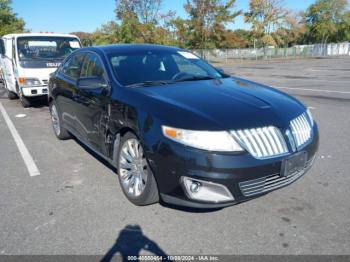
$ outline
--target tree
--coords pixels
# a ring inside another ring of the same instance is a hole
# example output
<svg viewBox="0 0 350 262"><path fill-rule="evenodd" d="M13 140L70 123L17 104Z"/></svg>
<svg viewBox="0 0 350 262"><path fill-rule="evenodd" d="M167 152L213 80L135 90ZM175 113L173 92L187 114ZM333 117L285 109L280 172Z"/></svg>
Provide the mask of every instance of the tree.
<svg viewBox="0 0 350 262"><path fill-rule="evenodd" d="M168 26L169 27L170 39L172 39L172 44L176 45L180 47L185 48L189 45L187 45L187 40L189 36L189 27L187 22L188 21L182 18L178 17L169 21Z"/></svg>
<svg viewBox="0 0 350 262"><path fill-rule="evenodd" d="M93 43L93 34L85 32L77 31L79 32L71 32L70 34L77 36L80 39L82 46L86 47L87 46L91 46Z"/></svg>
<svg viewBox="0 0 350 262"><path fill-rule="evenodd" d="M287 11L283 6L283 0L250 0L249 7L249 11L245 15L245 21L252 24L252 32L253 36L257 41L260 46L277 45L274 39L271 34L276 31L283 24Z"/></svg>
<svg viewBox="0 0 350 262"><path fill-rule="evenodd" d="M347 0L318 0L309 7L304 15L305 22L308 28L309 32L308 39L312 42L317 42L326 43L330 40L334 41L338 41L339 34L338 30L343 30L343 34L347 34L349 32L349 28L346 30L348 17Z"/></svg>
<svg viewBox="0 0 350 262"><path fill-rule="evenodd" d="M344 18L343 21L339 24L338 29L338 31L336 36L336 40L339 41L349 41L350 37L350 11L348 11L344 14Z"/></svg>
<svg viewBox="0 0 350 262"><path fill-rule="evenodd" d="M119 42L119 37L118 33L120 28L118 24L114 21L110 21L104 24L103 24L98 28L94 32L91 37L92 42L97 45L111 44Z"/></svg>
<svg viewBox="0 0 350 262"><path fill-rule="evenodd" d="M254 45L254 40L251 31L242 29L238 29L234 31L234 33L238 39L238 41L242 44L239 46L243 48L246 47L250 47Z"/></svg>
<svg viewBox="0 0 350 262"><path fill-rule="evenodd" d="M155 43L158 41L163 41L162 37L166 37L166 33L158 27L160 23L165 21L174 14L171 10L166 13L161 13L161 8L162 0L116 0L116 16L120 24L119 37L121 41L126 43L137 42ZM158 32L164 33L164 35L157 35L157 31Z"/></svg>
<svg viewBox="0 0 350 262"><path fill-rule="evenodd" d="M224 41L221 43L221 47L226 49L235 48L245 48L249 45L249 41L247 39L236 33L237 29L236 31L229 30L226 30L225 35ZM241 31L246 31L244 30L243 30Z"/></svg>
<svg viewBox="0 0 350 262"><path fill-rule="evenodd" d="M225 38L226 31L225 26L228 22L233 22L236 17L242 13L240 11L236 12L233 9L235 4L235 0L229 0L225 1L221 0L188 0L184 7L189 16L189 20L187 20L188 26L188 43L189 47L203 49L201 48L219 47L222 42Z"/></svg>
<svg viewBox="0 0 350 262"><path fill-rule="evenodd" d="M302 17L298 14L294 13L291 11L289 11L283 20L283 22L280 27L276 31L272 33L272 35L275 41L278 46L290 46L294 45L298 43L302 43L303 39L304 39L307 32L307 28L306 26L302 21Z"/></svg>
<svg viewBox="0 0 350 262"><path fill-rule="evenodd" d="M18 18L16 13L14 13L11 7L12 0L0 0L0 36L11 33L17 33L22 32L24 31L25 23L22 19Z"/></svg>

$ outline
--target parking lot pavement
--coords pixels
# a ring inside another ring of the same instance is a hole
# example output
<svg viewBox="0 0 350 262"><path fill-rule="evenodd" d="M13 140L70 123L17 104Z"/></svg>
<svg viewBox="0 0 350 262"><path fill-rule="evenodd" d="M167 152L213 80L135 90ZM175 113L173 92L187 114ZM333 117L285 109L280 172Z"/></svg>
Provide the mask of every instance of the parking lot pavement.
<svg viewBox="0 0 350 262"><path fill-rule="evenodd" d="M2 114L0 118L0 254L92 254L105 255L113 246L115 251L125 246L135 252L142 248L141 254L159 253L161 248L166 254L349 254L350 238L350 178L349 174L350 166L349 118L350 106L350 58L315 59L261 64L236 65L226 70L237 75L278 87L300 99L311 108L320 130L321 142L317 160L312 170L296 183L257 199L224 209L213 211L179 210L158 204L145 207L137 207L128 202L121 192L115 172L88 152L74 140L58 141L51 130L49 114L46 106L23 109L18 100L10 101L5 98L4 90L0 88L0 101L9 116L40 172L36 177L30 175Z"/></svg>

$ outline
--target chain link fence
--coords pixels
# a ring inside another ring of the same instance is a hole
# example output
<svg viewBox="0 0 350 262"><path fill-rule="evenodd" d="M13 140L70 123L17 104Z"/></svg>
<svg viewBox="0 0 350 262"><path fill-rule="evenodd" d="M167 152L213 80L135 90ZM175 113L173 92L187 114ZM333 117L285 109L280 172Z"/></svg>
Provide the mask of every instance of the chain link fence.
<svg viewBox="0 0 350 262"><path fill-rule="evenodd" d="M292 47L287 48L283 48L267 47L263 48L231 49L209 49L191 50L196 54L202 58L212 63L229 63L230 61L245 60L267 60L279 58L310 58L315 57L338 56L350 55L350 43L339 43L337 44L324 44L304 45L300 45Z"/></svg>

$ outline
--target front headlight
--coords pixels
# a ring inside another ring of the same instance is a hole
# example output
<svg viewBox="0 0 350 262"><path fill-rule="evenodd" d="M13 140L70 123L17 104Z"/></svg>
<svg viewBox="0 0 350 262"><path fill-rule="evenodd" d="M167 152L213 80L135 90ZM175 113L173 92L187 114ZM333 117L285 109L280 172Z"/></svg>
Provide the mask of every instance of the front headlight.
<svg viewBox="0 0 350 262"><path fill-rule="evenodd" d="M27 87L31 87L40 86L41 84L40 80L36 78L28 78L20 77L19 80L19 82L22 86Z"/></svg>
<svg viewBox="0 0 350 262"><path fill-rule="evenodd" d="M196 148L211 151L239 152L244 150L234 139L228 132L224 131L199 131L187 130L175 128L164 126L162 126L162 130L164 135L168 138L179 143Z"/></svg>
<svg viewBox="0 0 350 262"><path fill-rule="evenodd" d="M308 107L307 112L306 110L311 126L315 125L314 124L314 122L313 117L309 108Z"/></svg>

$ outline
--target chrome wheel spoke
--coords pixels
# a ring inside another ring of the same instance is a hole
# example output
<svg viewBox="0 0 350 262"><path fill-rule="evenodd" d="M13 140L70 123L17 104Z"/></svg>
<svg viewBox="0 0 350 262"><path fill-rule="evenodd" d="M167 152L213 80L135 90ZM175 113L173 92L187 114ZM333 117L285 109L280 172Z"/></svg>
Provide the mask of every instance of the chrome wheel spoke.
<svg viewBox="0 0 350 262"><path fill-rule="evenodd" d="M131 156L135 158L136 156L136 154L134 150L133 141L130 141L129 139L128 144L128 150Z"/></svg>
<svg viewBox="0 0 350 262"><path fill-rule="evenodd" d="M129 153L127 150L123 149L121 153L121 155L124 159L126 161L130 163L134 162L133 161L133 158Z"/></svg>
<svg viewBox="0 0 350 262"><path fill-rule="evenodd" d="M54 131L55 131L56 135L59 135L60 133L60 124L58 115L57 110L55 105L54 104L51 108L51 119Z"/></svg>
<svg viewBox="0 0 350 262"><path fill-rule="evenodd" d="M142 171L141 170L141 175L140 176L142 180L142 183L144 180L144 184L146 182L147 178L147 169Z"/></svg>
<svg viewBox="0 0 350 262"><path fill-rule="evenodd" d="M122 170L121 174L120 174L123 181L129 181L132 176L132 173L130 171L126 170Z"/></svg>
<svg viewBox="0 0 350 262"><path fill-rule="evenodd" d="M132 165L129 163L125 161L124 161L120 163L121 168L125 169L130 170L132 169Z"/></svg>
<svg viewBox="0 0 350 262"><path fill-rule="evenodd" d="M140 179L139 177L135 177L134 189L134 193L137 195L138 195L140 194L142 190L141 191L140 186L141 182L140 184Z"/></svg>

